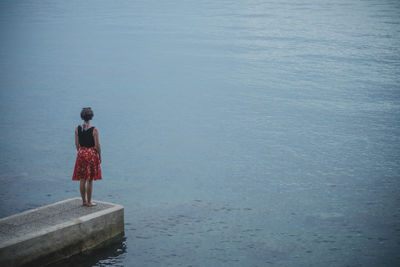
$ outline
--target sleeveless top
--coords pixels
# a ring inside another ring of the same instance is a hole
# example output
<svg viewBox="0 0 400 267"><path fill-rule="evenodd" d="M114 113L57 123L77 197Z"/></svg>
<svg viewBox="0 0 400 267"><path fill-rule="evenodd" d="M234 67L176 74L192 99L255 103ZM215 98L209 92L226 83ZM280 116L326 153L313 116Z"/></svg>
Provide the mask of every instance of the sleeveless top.
<svg viewBox="0 0 400 267"><path fill-rule="evenodd" d="M79 145L82 147L94 147L95 145L93 134L93 131L95 127L93 126L85 131L83 131L83 129L81 125L80 126L79 124L78 129Z"/></svg>

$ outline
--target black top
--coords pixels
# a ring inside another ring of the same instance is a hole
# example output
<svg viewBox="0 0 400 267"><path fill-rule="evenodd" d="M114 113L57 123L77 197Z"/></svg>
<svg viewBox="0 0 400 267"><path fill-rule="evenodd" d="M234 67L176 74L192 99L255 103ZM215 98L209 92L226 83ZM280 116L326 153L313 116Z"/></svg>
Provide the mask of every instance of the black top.
<svg viewBox="0 0 400 267"><path fill-rule="evenodd" d="M79 124L78 129L79 145L82 147L93 147L95 146L93 134L93 131L95 127L91 127L85 131L83 131L81 124L80 126Z"/></svg>

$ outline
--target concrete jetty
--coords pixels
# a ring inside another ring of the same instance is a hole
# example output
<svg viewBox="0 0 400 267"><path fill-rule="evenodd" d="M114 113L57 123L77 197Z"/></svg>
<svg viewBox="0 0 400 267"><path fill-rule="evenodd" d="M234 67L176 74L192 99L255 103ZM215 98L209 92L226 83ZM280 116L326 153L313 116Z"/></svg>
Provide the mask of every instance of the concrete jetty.
<svg viewBox="0 0 400 267"><path fill-rule="evenodd" d="M73 198L38 208L0 219L0 266L46 265L82 252L84 252L104 245L111 240L123 236L124 230L124 208L120 205L105 202L93 201L98 205L93 207L83 207L80 198Z"/></svg>

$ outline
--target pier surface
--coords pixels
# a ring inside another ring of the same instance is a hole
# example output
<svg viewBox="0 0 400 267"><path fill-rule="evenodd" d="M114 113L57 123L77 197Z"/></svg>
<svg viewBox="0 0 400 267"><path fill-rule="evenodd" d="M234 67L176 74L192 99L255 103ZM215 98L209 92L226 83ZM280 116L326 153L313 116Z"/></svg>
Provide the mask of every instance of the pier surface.
<svg viewBox="0 0 400 267"><path fill-rule="evenodd" d="M0 266L20 266L28 264L38 264L43 265L51 263L94 248L105 244L110 240L123 235L124 229L124 211L122 206L106 202L94 201L98 205L93 207L83 207L80 198L73 198L4 218L0 220Z"/></svg>

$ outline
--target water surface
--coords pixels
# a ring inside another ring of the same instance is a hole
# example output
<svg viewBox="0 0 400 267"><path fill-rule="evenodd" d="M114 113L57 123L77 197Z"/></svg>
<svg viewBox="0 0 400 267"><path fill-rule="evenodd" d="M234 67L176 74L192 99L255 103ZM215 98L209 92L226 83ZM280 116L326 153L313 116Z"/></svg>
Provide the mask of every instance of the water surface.
<svg viewBox="0 0 400 267"><path fill-rule="evenodd" d="M94 198L125 205L125 240L104 253L85 257L78 261L82 266L323 266L394 266L400 264L399 251L400 101L400 6L397 1L357 0L319 1L230 1L151 1L4 1L0 3L0 180L0 217L6 216L64 199L79 196L78 184L71 180L76 153L73 139L75 126L80 123L79 112L82 107L91 106L95 113L93 124L99 128L103 154L103 181L95 182Z"/></svg>

